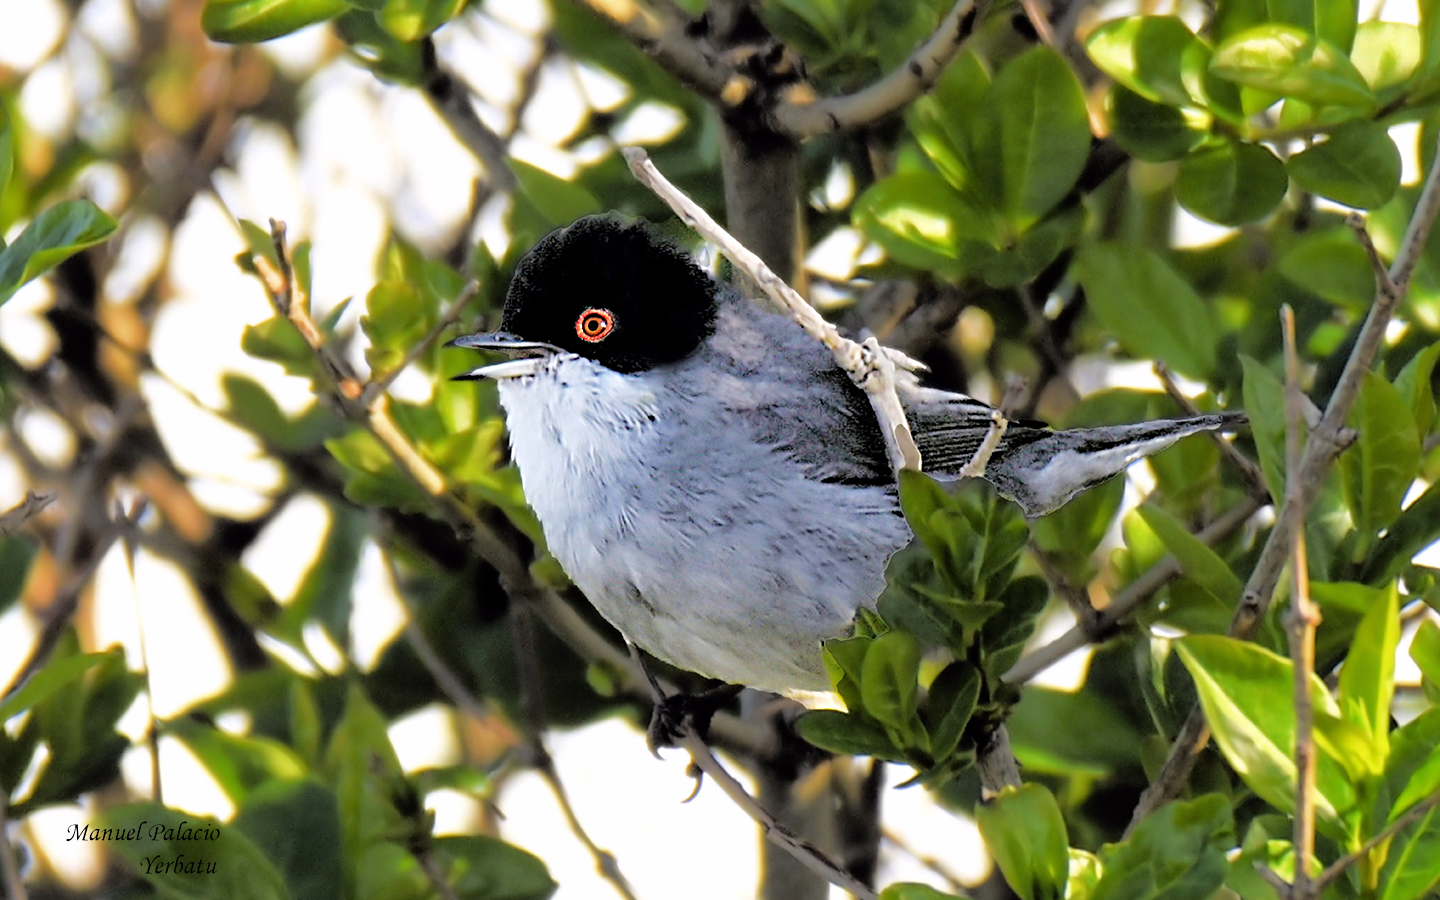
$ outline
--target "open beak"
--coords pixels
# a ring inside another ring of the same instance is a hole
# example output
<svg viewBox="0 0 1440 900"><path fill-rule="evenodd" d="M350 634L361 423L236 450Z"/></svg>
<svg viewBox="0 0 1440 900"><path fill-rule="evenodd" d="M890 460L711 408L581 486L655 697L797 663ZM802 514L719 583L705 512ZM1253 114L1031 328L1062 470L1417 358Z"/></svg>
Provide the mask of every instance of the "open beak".
<svg viewBox="0 0 1440 900"><path fill-rule="evenodd" d="M506 353L517 357L503 362L479 367L459 375L453 376L452 380L479 380L484 378L499 379L535 375L543 359L562 350L548 343L525 340L509 332L498 331L464 336L452 340L445 346Z"/></svg>

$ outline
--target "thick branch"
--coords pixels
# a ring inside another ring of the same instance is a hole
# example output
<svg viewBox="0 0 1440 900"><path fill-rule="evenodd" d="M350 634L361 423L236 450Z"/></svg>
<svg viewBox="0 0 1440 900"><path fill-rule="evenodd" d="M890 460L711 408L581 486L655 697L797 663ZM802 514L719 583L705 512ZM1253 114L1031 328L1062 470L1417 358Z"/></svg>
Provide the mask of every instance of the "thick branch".
<svg viewBox="0 0 1440 900"><path fill-rule="evenodd" d="M669 73L707 99L714 101L719 99L732 74L730 68L716 59L705 44L685 33L687 22L663 21L633 0L579 0L585 7L623 35Z"/></svg>
<svg viewBox="0 0 1440 900"><path fill-rule="evenodd" d="M771 115L777 131L795 139L854 129L872 124L898 111L910 102L928 91L967 41L988 6L988 0L957 0L932 36L900 66L879 81L853 94L808 101L783 101L775 107Z"/></svg>

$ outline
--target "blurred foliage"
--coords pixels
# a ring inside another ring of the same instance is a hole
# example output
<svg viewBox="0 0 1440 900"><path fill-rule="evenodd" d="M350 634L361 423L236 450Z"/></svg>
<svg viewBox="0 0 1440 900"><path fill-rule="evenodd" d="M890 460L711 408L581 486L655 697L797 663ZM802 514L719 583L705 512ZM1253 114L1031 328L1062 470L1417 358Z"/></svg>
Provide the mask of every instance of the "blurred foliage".
<svg viewBox="0 0 1440 900"><path fill-rule="evenodd" d="M556 887L543 861L500 840L488 813L464 836L436 837L424 795L447 788L488 804L507 777L537 759L542 730L640 711L604 666L543 628L518 641L517 602L373 431L349 416L336 374L282 314L219 337L307 382L325 401L294 415L256 379L228 373L215 414L249 434L284 471L281 487L252 521L204 510L149 415L141 375L164 374L146 342L169 289L159 277L125 304L100 300L115 259L100 242L147 216L173 233L238 141L237 118L293 134L309 88L250 45L325 22L326 56L444 106L443 87L468 89L436 62L452 33L497 22L504 0L179 0L140 16L140 58L108 61L118 124L46 136L16 113L26 73L0 72L0 303L42 275L57 289L47 317L57 348L40 367L0 351L0 407L9 447L29 482L63 486L62 512L0 535L0 612L44 616L40 649L0 703L0 774L10 819L86 797L98 828L160 827L142 841L115 840L107 890L123 896L540 898ZM1395 124L1418 123L1424 167L1440 132L1440 6L1421 0L1419 24L1366 20L1345 0L1221 0L1166 15L1077 16L1056 5L1054 46L1038 42L1019 4L997 4L929 90L892 116L810 139L798 148L799 203L810 243L849 233L873 248L828 287L842 325L869 329L931 363L937 386L978 392L1014 373L1029 380L1016 409L1069 427L1139 421L1181 413L1162 392L1117 386L1080 396L1071 380L1089 363L1164 362L1203 409L1245 408L1252 427L1234 441L1279 498L1287 480L1278 308L1294 309L1309 395L1326 403L1376 293L1372 264L1341 209L1361 210L1380 255L1393 259L1421 198L1418 184L1404 184ZM1292 876L1296 714L1279 597L1252 642L1225 636L1272 519L1261 517L1207 542L1196 535L1253 491L1211 442L1192 438L1148 461L1154 486L1137 506L1116 479L1036 522L977 483L952 491L907 472L898 492L917 541L891 559L877 614L822 650L843 709L808 712L796 728L816 749L906 763L939 804L975 816L1003 880L1023 899L1278 897L1256 865ZM604 18L625 5L552 0L507 133L474 120L493 145L460 238L441 248L392 228L368 291L316 314L317 337L367 367L366 402L402 371L428 388L428 401L387 400L397 430L545 589L559 589L599 637L617 640L558 571L510 463L493 386L448 380L470 363L435 338L493 323L515 262L546 231L601 209L666 219L661 203L630 178L613 138L636 111L661 103L680 124L649 152L660 170L717 215L724 207L718 104ZM1314 677L1320 861L1359 856L1323 896L1419 900L1439 884L1440 635L1436 573L1412 558L1440 537L1440 456L1434 387L1440 348L1440 236L1423 244L1409 291L1348 421L1358 437L1326 477L1304 525L1313 595L1323 611ZM237 811L226 823L186 814L115 788L130 739L116 728L148 683L119 650L97 647L78 598L120 532L183 569L221 637L235 678L221 694L152 727L193 752ZM736 58L778 41L797 56L804 87L825 98L872 85L901 66L949 10L935 1L766 0ZM1168 556L1181 569L1099 646L1077 691L1024 687L1004 680L1066 593L1099 600L1122 592ZM624 88L610 109L589 109L558 150L576 165L568 178L539 167L516 140L542 66L553 59L602 71ZM242 557L264 527L299 497L320 498L328 523L293 597L274 598ZM353 658L350 628L363 556L373 548L385 563L420 636L394 639L368 668ZM402 771L386 726L428 704L462 710L464 758L451 767ZM1131 811L1193 705L1200 704L1215 738L1180 798L1126 830ZM282 262L265 227L237 222L239 264L262 281L293 264L294 303L310 302L312 247L300 242ZM981 803L973 761L1004 722L1027 783ZM84 451L57 465L28 445L23 420L38 411L60 420ZM109 213L81 195L95 164L119 167L134 190ZM680 0L636 16L694 15L679 40L707 40L701 0ZM1180 210L1229 230L1204 246L1179 246ZM1417 621L1408 653L1423 677L1418 691L1394 682L1403 622ZM116 488L151 504L139 526L115 526L110 502ZM509 242L471 245L483 212L495 209ZM924 884L879 885L886 900L950 897ZM791 144L760 111L750 138ZM915 299L897 312L876 300L899 284ZM319 639L342 649L337 666L316 659Z"/></svg>

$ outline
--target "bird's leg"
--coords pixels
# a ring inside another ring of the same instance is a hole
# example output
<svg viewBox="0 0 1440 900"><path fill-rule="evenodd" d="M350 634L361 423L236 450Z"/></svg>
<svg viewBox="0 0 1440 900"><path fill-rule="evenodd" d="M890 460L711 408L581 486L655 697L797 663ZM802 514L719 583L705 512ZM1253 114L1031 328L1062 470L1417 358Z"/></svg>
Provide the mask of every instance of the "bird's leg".
<svg viewBox="0 0 1440 900"><path fill-rule="evenodd" d="M648 682L652 699L651 718L646 730L647 744L653 755L658 756L659 748L679 746L679 736L687 728L691 729L704 741L715 713L744 689L743 685L720 684L696 694L677 693L667 696L636 645L627 641L627 646Z"/></svg>
<svg viewBox="0 0 1440 900"><path fill-rule="evenodd" d="M986 435L976 450L971 459L960 471L961 477L977 478L983 476L989 461L1006 431L1009 423L999 409L991 411L989 424Z"/></svg>

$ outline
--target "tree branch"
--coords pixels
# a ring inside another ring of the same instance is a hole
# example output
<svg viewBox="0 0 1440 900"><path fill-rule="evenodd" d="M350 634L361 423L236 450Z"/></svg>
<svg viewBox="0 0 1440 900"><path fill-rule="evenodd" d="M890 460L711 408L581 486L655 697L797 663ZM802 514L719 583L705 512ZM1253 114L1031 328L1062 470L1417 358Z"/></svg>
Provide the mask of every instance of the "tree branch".
<svg viewBox="0 0 1440 900"><path fill-rule="evenodd" d="M1309 900L1313 895L1310 868L1314 853L1315 831L1316 749L1314 741L1314 705L1310 690L1310 681L1315 663L1315 635L1320 616L1310 598L1304 530L1298 527L1292 530L1290 541L1291 603L1287 623L1294 680L1296 730L1294 756L1297 773L1293 841L1296 858L1294 880L1290 895L1291 900ZM1285 363L1286 454L1288 472L1298 472L1304 423L1293 310L1285 304L1281 310ZM1303 521L1305 504L1298 481L1292 477L1287 480L1286 504L1295 506L1297 516Z"/></svg>
<svg viewBox="0 0 1440 900"><path fill-rule="evenodd" d="M7 537L24 525L28 520L41 511L56 499L56 495L52 492L37 494L32 491L28 491L26 497L18 504L0 516L0 537Z"/></svg>
<svg viewBox="0 0 1440 900"><path fill-rule="evenodd" d="M684 33L689 22L676 20L664 21L633 0L578 0L581 4L624 36L670 74L708 100L718 101L733 73L706 45Z"/></svg>
<svg viewBox="0 0 1440 900"><path fill-rule="evenodd" d="M1345 423L1353 407L1365 374L1370 370L1396 308L1408 292L1409 282L1440 210L1440 153L1426 175L1425 183L1395 259L1383 278L1377 278L1376 296L1338 382L1320 420L1305 443L1298 469L1287 473L1287 484L1296 483L1295 503L1284 502L1245 588L1228 633L1235 637L1249 639L1262 621L1289 555L1291 534L1303 526L1302 508L1312 503L1329 467L1345 446ZM1208 742L1209 733L1198 706L1193 709L1155 781L1144 792L1132 818L1130 829L1152 811L1180 794L1196 759Z"/></svg>
<svg viewBox="0 0 1440 900"><path fill-rule="evenodd" d="M967 41L989 5L989 0L958 0L931 36L904 63L879 81L853 94L808 101L781 101L771 113L776 130L791 138L800 139L867 126L889 116L928 91Z"/></svg>

